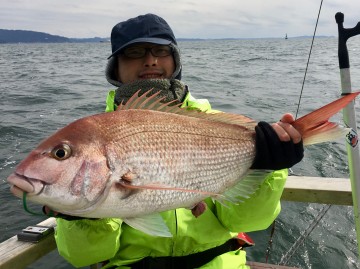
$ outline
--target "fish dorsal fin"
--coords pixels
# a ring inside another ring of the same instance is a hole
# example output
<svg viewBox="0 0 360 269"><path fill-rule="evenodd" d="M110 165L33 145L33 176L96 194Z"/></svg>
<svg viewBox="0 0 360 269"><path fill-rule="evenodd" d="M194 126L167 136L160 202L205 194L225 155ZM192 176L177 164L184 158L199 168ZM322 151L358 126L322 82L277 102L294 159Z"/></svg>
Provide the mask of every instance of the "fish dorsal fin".
<svg viewBox="0 0 360 269"><path fill-rule="evenodd" d="M140 90L135 93L125 104L122 103L118 106L117 111L122 110L138 109L147 110L151 110L158 111L166 113L171 113L196 118L225 123L230 124L240 125L248 129L253 129L257 124L254 120L242 115L220 112L204 112L192 109L188 107L184 107L175 100L167 103L161 103L166 97L159 98L155 98L161 93L159 91L149 96L148 95L152 90L152 89L139 96Z"/></svg>

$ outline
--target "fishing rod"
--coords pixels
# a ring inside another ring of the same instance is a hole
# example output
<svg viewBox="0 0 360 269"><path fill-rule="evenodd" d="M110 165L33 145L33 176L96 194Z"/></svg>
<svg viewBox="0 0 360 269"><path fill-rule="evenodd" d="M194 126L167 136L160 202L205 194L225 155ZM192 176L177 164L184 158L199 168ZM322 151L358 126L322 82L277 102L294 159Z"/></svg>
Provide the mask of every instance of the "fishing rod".
<svg viewBox="0 0 360 269"><path fill-rule="evenodd" d="M347 107L343 109L343 117L344 123L352 129L346 136L347 144L347 151L350 175L353 202L355 223L357 238L359 257L360 255L360 221L359 217L360 213L359 211L360 207L360 169L359 165L360 161L360 155L359 151L356 121L354 102L351 102ZM343 24L344 22L344 13L338 12L335 16L336 23L338 24L338 56L340 72L342 95L350 94L352 90L351 85L350 67L349 56L346 43L349 38L354 36L360 34L360 22L353 28L344 28Z"/></svg>
<svg viewBox="0 0 360 269"><path fill-rule="evenodd" d="M360 169L358 165L354 165L360 163L360 157L358 143L358 137L355 130L357 130L354 103L353 102L343 109L343 114L344 122L350 129L349 133L346 135L349 167L353 201L356 230L357 234L358 251L360 257L360 211L359 213L360 205ZM350 68L348 52L346 42L351 37L360 34L360 22L353 28L349 28L345 29L343 26L344 18L344 13L338 12L335 16L336 23L338 24L338 56L341 80L342 92L342 96L351 93L351 87ZM299 246L304 242L305 238L309 235L331 207L331 205L325 205L311 225L301 235L287 252L280 260L279 265L286 265ZM321 3L314 33L313 40L315 35L320 13L322 2ZM296 116L298 112L303 89L303 86L302 88L297 109ZM308 67L309 60L313 43L312 41L307 66ZM305 80L307 68L306 69L303 84Z"/></svg>

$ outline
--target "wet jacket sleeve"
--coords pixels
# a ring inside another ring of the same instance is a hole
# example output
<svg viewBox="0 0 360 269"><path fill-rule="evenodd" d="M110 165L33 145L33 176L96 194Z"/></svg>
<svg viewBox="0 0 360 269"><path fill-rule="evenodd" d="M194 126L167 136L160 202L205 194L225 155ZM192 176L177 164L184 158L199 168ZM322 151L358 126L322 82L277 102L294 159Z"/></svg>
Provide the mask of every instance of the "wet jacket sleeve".
<svg viewBox="0 0 360 269"><path fill-rule="evenodd" d="M59 218L57 220L57 226L55 236L57 247L60 255L75 267L81 267L107 260L115 255L119 248L120 244L119 240L120 240L121 227L122 221L119 219L109 219L89 220L89 219L69 221Z"/></svg>

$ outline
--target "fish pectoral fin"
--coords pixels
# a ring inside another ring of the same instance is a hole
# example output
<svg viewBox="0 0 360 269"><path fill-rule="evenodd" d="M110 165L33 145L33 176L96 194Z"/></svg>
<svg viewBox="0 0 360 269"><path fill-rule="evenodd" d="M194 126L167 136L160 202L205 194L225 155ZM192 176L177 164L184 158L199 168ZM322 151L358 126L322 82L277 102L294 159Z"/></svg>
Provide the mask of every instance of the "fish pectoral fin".
<svg viewBox="0 0 360 269"><path fill-rule="evenodd" d="M121 181L127 182L130 183L135 179L137 178L137 175L134 173L130 171L127 172L121 176Z"/></svg>
<svg viewBox="0 0 360 269"><path fill-rule="evenodd" d="M155 214L151 215L147 215L139 217L133 218L127 218L123 219L124 222L133 228L140 231L153 236L168 237L172 237L172 235L160 214Z"/></svg>
<svg viewBox="0 0 360 269"><path fill-rule="evenodd" d="M223 193L223 195L214 199L216 200L225 206L228 206L223 202L230 202L236 204L243 202L251 196L260 186L262 184L269 173L274 172L267 170L250 170L248 174L238 183L233 187Z"/></svg>
<svg viewBox="0 0 360 269"><path fill-rule="evenodd" d="M199 190L193 189L189 189L177 187L170 186L160 183L155 182L147 184L141 185L136 185L126 181L120 181L119 183L122 187L132 189L138 189L157 190L167 190L171 191L188 192L202 194L209 197L215 197L222 196L221 194L210 192Z"/></svg>

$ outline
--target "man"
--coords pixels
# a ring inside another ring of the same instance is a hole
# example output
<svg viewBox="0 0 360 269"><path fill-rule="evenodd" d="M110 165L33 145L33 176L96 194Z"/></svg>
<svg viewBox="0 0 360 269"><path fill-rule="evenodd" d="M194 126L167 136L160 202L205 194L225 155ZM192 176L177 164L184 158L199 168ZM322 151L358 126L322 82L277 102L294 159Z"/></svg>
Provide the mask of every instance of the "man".
<svg viewBox="0 0 360 269"><path fill-rule="evenodd" d="M119 219L105 219L91 220L87 219L71 220L65 217L57 219L56 241L59 253L75 266L79 267L104 261L104 268L247 268L245 253L233 239L238 233L266 229L274 220L280 212L280 199L287 175L287 168L268 174L259 189L242 204L225 206L209 198L205 200L207 208L197 219L191 210L183 208L160 213L173 236L169 238L151 236L128 226ZM139 88L144 92L150 89L161 92L160 96L165 98L164 102L175 100L182 103L190 109L196 109L207 112L212 111L208 100L197 100L192 97L186 85L181 82L181 72L182 68L180 54L174 34L164 19L152 14L146 14L120 23L114 26L111 36L112 52L109 58L106 73L107 80L118 88L108 93L106 111L114 111L119 104L128 100ZM280 122L270 125L262 121L256 128L256 143L257 153L252 169L277 169L290 167L301 160L303 156L303 149L300 135L289 123L295 119L289 114L285 114Z"/></svg>

